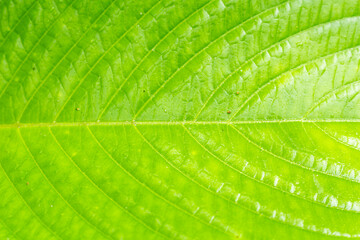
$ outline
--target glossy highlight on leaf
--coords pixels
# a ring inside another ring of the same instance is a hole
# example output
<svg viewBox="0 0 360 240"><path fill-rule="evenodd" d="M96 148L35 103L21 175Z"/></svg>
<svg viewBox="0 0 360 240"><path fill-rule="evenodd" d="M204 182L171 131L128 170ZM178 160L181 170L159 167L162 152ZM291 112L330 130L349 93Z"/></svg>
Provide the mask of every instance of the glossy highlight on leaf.
<svg viewBox="0 0 360 240"><path fill-rule="evenodd" d="M360 20L360 0L154 0L105 0L97 1L75 0L2 0L0 7L0 239L52 240L189 239L337 239L360 238Z"/></svg>

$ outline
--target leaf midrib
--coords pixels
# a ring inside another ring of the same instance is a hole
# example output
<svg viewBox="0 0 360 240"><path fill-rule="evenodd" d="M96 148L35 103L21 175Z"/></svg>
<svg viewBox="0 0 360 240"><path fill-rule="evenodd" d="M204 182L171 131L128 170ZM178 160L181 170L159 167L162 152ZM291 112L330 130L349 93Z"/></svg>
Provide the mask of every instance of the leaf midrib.
<svg viewBox="0 0 360 240"><path fill-rule="evenodd" d="M360 123L360 119L285 119L283 120L248 120L230 121L226 120L218 121L107 121L99 122L101 121L75 122L56 122L48 123L44 122L40 123L26 123L0 124L0 128L25 128L48 127L66 127L89 126L108 126L137 125L149 125L147 126L156 125L220 125L243 124L258 124L281 123Z"/></svg>

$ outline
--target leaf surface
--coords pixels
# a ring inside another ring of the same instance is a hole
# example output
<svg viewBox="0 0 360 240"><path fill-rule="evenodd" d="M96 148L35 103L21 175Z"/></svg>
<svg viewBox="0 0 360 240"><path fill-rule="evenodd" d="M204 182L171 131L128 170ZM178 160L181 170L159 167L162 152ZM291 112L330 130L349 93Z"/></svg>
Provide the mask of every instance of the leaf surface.
<svg viewBox="0 0 360 240"><path fill-rule="evenodd" d="M0 3L0 239L97 239L323 239L360 238L360 81L360 2L356 0L199 0L195 1L161 0L128 1L120 0L87 1L83 0L5 0Z"/></svg>

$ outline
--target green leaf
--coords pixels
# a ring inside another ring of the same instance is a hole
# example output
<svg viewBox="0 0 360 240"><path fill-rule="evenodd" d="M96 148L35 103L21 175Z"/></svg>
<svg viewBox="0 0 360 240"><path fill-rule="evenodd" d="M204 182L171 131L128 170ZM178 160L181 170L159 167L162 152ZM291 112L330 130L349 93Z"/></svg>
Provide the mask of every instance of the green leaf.
<svg viewBox="0 0 360 240"><path fill-rule="evenodd" d="M100 1L72 0L2 0L0 4L0 239L63 240L94 239L323 239L360 238L360 35L360 0L142 0L104 0Z"/></svg>

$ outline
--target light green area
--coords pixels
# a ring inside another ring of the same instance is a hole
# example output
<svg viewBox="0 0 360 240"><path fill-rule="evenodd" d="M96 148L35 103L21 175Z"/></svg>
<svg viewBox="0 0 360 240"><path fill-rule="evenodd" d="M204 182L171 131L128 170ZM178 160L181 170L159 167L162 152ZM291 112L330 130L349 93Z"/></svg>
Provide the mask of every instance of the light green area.
<svg viewBox="0 0 360 240"><path fill-rule="evenodd" d="M106 0L0 0L0 240L21 239L35 240L166 239L300 239L337 239L360 238L360 54L360 0Z"/></svg>

